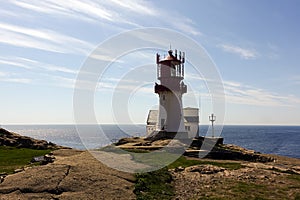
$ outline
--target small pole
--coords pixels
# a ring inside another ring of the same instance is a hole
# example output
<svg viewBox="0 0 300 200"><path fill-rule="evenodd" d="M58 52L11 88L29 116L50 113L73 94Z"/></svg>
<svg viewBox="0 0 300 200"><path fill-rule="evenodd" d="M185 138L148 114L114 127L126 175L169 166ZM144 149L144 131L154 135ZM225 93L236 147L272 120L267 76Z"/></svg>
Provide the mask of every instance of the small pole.
<svg viewBox="0 0 300 200"><path fill-rule="evenodd" d="M215 117L214 114L211 114L211 116L209 116L209 121L211 121L212 125L212 136L214 139L214 123L216 119L216 115Z"/></svg>

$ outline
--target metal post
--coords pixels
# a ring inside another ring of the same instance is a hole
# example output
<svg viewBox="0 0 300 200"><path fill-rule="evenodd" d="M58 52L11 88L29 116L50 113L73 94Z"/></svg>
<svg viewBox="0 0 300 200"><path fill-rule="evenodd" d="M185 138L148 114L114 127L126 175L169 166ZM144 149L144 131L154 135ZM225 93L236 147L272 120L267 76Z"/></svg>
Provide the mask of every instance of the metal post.
<svg viewBox="0 0 300 200"><path fill-rule="evenodd" d="M209 116L209 121L211 121L212 125L212 136L214 139L214 121L216 120L216 116L213 115L215 114L211 114L211 116Z"/></svg>

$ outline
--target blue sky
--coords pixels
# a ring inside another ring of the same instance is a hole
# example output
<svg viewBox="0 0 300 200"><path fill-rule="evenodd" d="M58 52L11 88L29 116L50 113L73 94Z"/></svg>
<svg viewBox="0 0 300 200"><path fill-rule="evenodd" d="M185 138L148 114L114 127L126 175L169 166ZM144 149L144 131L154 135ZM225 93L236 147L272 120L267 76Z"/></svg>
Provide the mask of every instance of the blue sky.
<svg viewBox="0 0 300 200"><path fill-rule="evenodd" d="M226 111L225 124L281 124L300 125L300 68L299 64L300 44L299 10L300 2L296 0L266 0L260 1L232 0L222 1L218 0L202 1L145 1L135 0L131 1L51 0L8 0L1 2L0 15L0 75L1 109L0 124L65 124L74 123L73 110L73 97L74 85L78 72L91 52L100 44L113 36L128 30L147 27L156 27L167 28L185 34L203 46L216 65L223 80L226 97ZM95 112L99 123L115 123L112 108L113 89L124 74L140 63L137 58L142 59L148 64L155 64L154 50L125 56L111 66L105 75L95 94ZM133 94L128 104L128 111L134 123L145 123L148 109L155 107L158 101L157 95L153 93L151 77L155 83L155 68L150 70L153 74L140 90ZM207 92L201 79L194 77L191 69L186 76L186 82L193 86L199 85L201 103L193 102L187 94L183 99L185 106L200 106L201 123L208 124L208 114L212 112L211 107L204 97ZM128 86L136 84L133 77L126 79Z"/></svg>

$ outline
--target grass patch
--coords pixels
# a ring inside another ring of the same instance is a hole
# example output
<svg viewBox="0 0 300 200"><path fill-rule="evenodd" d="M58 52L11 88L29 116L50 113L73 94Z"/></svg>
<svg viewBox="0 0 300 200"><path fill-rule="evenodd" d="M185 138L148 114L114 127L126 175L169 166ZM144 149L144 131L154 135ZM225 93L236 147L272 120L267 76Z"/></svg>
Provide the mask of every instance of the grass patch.
<svg viewBox="0 0 300 200"><path fill-rule="evenodd" d="M233 193L234 191L234 196L238 199L251 199L260 200L269 199L265 197L269 196L267 195L268 191L266 187L264 185L260 185L252 183L241 182L237 182L232 189Z"/></svg>
<svg viewBox="0 0 300 200"><path fill-rule="evenodd" d="M174 188L172 184L171 185L172 179L172 177L170 173L166 167L159 170L151 172L143 173L136 174L136 182L134 192L137 196L137 200L147 200L164 199L166 200L171 199L174 195Z"/></svg>
<svg viewBox="0 0 300 200"><path fill-rule="evenodd" d="M254 183L238 182L233 189L233 191L237 192L248 193L253 191L254 192L256 191L264 188L264 186L255 184Z"/></svg>
<svg viewBox="0 0 300 200"><path fill-rule="evenodd" d="M140 163L146 164L151 166L156 167L156 166L160 168L164 166L167 166L179 157L177 156L179 155L165 152L151 152L149 153L140 153L130 154L133 156L133 160Z"/></svg>
<svg viewBox="0 0 300 200"><path fill-rule="evenodd" d="M179 158L168 166L169 169L173 169L181 166L182 167L187 167L195 165L197 165L201 164L201 161L197 160L187 159L186 157L182 156L179 157Z"/></svg>
<svg viewBox="0 0 300 200"><path fill-rule="evenodd" d="M150 151L142 149L125 149L127 150L123 150L128 152L131 153L149 153Z"/></svg>
<svg viewBox="0 0 300 200"><path fill-rule="evenodd" d="M156 171L144 173L136 173L136 180L134 193L137 195L138 200L150 199L148 200L161 199L172 199L174 196L174 188L172 184L172 176L168 170L173 169L180 166L185 167L202 164L209 164L222 167L229 169L238 169L242 167L240 163L226 163L210 161L206 161L189 159L181 155L177 160L170 164L168 166ZM158 154L153 154L153 157L150 156L146 159L138 156L143 156L143 153L139 154L134 154L134 159L147 164L148 162L152 164L159 160L164 160L165 163L167 159L175 159L171 156L179 156L177 155L168 153ZM155 161L152 160L155 159Z"/></svg>
<svg viewBox="0 0 300 200"><path fill-rule="evenodd" d="M288 176L289 179L298 181L299 183L300 181L300 175L296 174L292 174Z"/></svg>
<svg viewBox="0 0 300 200"><path fill-rule="evenodd" d="M225 168L230 170L234 170L239 169L243 167L241 163L235 162L221 162L204 160L188 159L184 156L180 156L177 154L161 151L152 151L141 149L128 149L124 150L117 148L113 146L109 146L102 148L99 150L104 151L111 152L119 154L130 154L133 158L134 161L155 167L156 167L160 168L164 166L168 166L169 169L173 169L180 166L183 167L188 167L190 166L204 164L202 165L208 164L216 166Z"/></svg>
<svg viewBox="0 0 300 200"><path fill-rule="evenodd" d="M96 149L94 150L109 152L120 154L124 154L139 153L149 153L149 151L148 150L140 149L121 149L112 145L107 145L109 146L102 147L98 149Z"/></svg>
<svg viewBox="0 0 300 200"><path fill-rule="evenodd" d="M234 170L242 168L242 167L241 163L231 162L217 162L213 161L199 160L187 159L186 157L182 156L179 158L174 162L168 166L169 169L173 169L180 166L184 167L188 167L190 166L203 164L203 165L207 164L216 166L221 167L232 170Z"/></svg>
<svg viewBox="0 0 300 200"><path fill-rule="evenodd" d="M24 148L9 147L5 146L0 146L0 173L6 173L10 174L14 172L14 170L22 167L29 164L29 163L33 157L37 156L41 156L51 152L51 150L39 150Z"/></svg>

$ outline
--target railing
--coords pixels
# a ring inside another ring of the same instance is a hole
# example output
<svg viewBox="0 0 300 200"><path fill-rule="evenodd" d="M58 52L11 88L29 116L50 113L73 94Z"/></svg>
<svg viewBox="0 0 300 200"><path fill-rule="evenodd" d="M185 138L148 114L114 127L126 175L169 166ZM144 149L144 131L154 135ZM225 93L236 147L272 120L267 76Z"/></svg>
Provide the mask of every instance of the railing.
<svg viewBox="0 0 300 200"><path fill-rule="evenodd" d="M175 77L184 78L184 64L180 64L180 65L173 66L176 68L171 68L170 71L170 75L165 77ZM157 66L157 78L161 78L162 76L162 67L159 63Z"/></svg>

